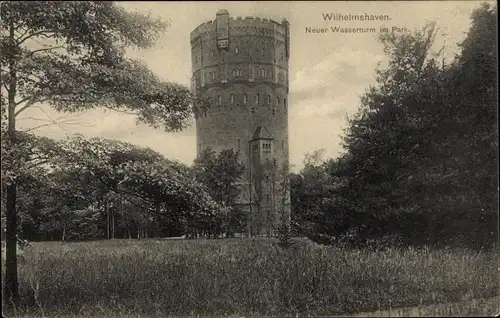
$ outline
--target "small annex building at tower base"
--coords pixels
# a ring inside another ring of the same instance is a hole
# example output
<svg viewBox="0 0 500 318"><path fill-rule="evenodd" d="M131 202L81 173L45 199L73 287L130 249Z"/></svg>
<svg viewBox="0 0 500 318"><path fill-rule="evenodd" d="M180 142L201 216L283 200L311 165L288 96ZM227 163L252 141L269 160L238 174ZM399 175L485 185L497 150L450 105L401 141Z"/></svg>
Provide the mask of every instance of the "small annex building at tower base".
<svg viewBox="0 0 500 318"><path fill-rule="evenodd" d="M238 152L241 163L246 167L242 180L238 184L240 195L237 201L237 207L246 214L248 232L252 235L271 235L283 223L283 219L290 221L290 192L287 183L289 149L288 126L288 64L290 53L289 23L285 20L280 23L272 20L255 17L231 17L225 9L216 13L216 19L199 25L190 35L191 46L192 72L191 86L194 93L211 101L209 108L195 106L197 146L197 154L209 147L218 152L231 148Z"/></svg>

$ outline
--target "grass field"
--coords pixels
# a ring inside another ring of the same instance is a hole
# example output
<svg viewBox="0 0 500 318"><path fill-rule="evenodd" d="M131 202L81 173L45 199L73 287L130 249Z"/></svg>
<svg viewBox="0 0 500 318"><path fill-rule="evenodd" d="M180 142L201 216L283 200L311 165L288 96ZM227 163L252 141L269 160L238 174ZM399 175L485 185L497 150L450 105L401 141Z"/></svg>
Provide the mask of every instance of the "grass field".
<svg viewBox="0 0 500 318"><path fill-rule="evenodd" d="M390 308L395 317L395 309L404 307L435 308L427 305L455 302L462 304L454 310L453 315L477 315L476 299L491 298L498 295L499 287L498 255L491 252L477 252L466 250L420 250L416 249L373 251L320 246L305 240L290 250L282 251L268 239L227 239L223 240L119 240L77 243L46 242L33 244L24 254L19 270L23 307L19 315L72 316L108 316L131 315L182 316L221 316L346 315L378 311L383 317ZM499 310L489 299L490 314ZM440 315L443 310L432 313L432 309L425 309L428 315Z"/></svg>

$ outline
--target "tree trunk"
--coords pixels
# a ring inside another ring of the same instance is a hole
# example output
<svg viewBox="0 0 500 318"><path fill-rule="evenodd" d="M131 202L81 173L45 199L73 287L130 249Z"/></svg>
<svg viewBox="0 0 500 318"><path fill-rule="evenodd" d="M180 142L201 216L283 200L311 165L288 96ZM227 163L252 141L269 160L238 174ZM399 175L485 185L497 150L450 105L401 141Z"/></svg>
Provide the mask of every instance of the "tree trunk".
<svg viewBox="0 0 500 318"><path fill-rule="evenodd" d="M106 223L106 237L109 241L110 237L110 228L109 224L110 222L109 213L109 209L107 200L105 200L104 204L105 204Z"/></svg>
<svg viewBox="0 0 500 318"><path fill-rule="evenodd" d="M434 247L435 243L435 223L434 216L431 209L428 208L427 216L428 228L428 245L432 247Z"/></svg>
<svg viewBox="0 0 500 318"><path fill-rule="evenodd" d="M112 209L111 212L111 238L114 239L115 237L115 220L114 209Z"/></svg>
<svg viewBox="0 0 500 318"><path fill-rule="evenodd" d="M7 186L6 193L6 263L4 288L4 297L7 308L17 308L20 302L18 284L17 260L16 247L17 241L16 237L17 231L17 222L16 201L17 189L14 181ZM9 45L8 52L9 73L10 77L8 95L8 137L11 143L10 147L16 148L15 106L15 101L17 81L16 65L14 53L14 25L12 21L9 27Z"/></svg>

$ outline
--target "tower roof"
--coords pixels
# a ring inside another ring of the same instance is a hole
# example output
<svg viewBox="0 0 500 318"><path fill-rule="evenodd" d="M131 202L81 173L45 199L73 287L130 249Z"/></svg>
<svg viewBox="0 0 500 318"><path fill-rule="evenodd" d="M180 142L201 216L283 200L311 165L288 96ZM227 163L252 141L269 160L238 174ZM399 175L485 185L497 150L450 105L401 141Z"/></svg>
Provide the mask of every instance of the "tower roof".
<svg viewBox="0 0 500 318"><path fill-rule="evenodd" d="M257 140L261 139L272 140L274 139L270 132L263 126L258 126L255 131L250 141Z"/></svg>
<svg viewBox="0 0 500 318"><path fill-rule="evenodd" d="M218 15L222 15L227 14L228 16L229 12L227 10L223 9L219 10L216 14Z"/></svg>

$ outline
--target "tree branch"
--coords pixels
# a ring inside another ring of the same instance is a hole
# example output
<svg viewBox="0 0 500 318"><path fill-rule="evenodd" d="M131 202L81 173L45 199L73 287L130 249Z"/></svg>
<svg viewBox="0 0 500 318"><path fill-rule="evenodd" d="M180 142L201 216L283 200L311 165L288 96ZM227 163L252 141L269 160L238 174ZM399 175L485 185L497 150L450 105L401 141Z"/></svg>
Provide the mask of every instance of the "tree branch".
<svg viewBox="0 0 500 318"><path fill-rule="evenodd" d="M42 160L31 165L26 167L26 169L31 169L49 162L52 159L44 159L46 160Z"/></svg>
<svg viewBox="0 0 500 318"><path fill-rule="evenodd" d="M16 107L32 98L32 97L33 96L24 98L21 100L17 102L15 102L15 105ZM15 115L17 116L17 112Z"/></svg>
<svg viewBox="0 0 500 318"><path fill-rule="evenodd" d="M21 130L21 131L26 133L37 129L40 128L48 126L55 124L51 122L52 123L48 123L36 126L25 130Z"/></svg>
<svg viewBox="0 0 500 318"><path fill-rule="evenodd" d="M6 90L7 92L8 93L9 93L9 89L7 84L8 83L4 82L2 84Z"/></svg>
<svg viewBox="0 0 500 318"><path fill-rule="evenodd" d="M24 37L17 41L17 45L19 45L31 38L38 36L43 36L47 38L50 38L54 36L52 36L46 35L49 33L57 33L57 30L42 30L30 34Z"/></svg>
<svg viewBox="0 0 500 318"><path fill-rule="evenodd" d="M15 113L15 117L16 117L25 110L27 109L36 103L39 102L44 101L42 100L37 100L37 98L42 94L38 93L35 93L34 95L27 99L29 99L29 100L26 104L26 105L22 107L18 110ZM17 107L20 103L27 101L26 100L26 99L25 99L16 104Z"/></svg>
<svg viewBox="0 0 500 318"><path fill-rule="evenodd" d="M24 31L26 32L24 32L15 39L17 41L25 36L27 36L25 35L29 32L29 28ZM17 28L16 31L17 32L18 32ZM20 27L19 25L18 29Z"/></svg>
<svg viewBox="0 0 500 318"><path fill-rule="evenodd" d="M51 47L45 48L34 50L30 52L30 55L34 55L36 53L40 52L44 52L53 50L61 48L64 48L64 45L60 45L60 46Z"/></svg>
<svg viewBox="0 0 500 318"><path fill-rule="evenodd" d="M135 116L139 114L136 112L131 112L123 110L118 109L104 105L105 106L101 106L108 109L114 111L122 113L129 115L133 115Z"/></svg>

